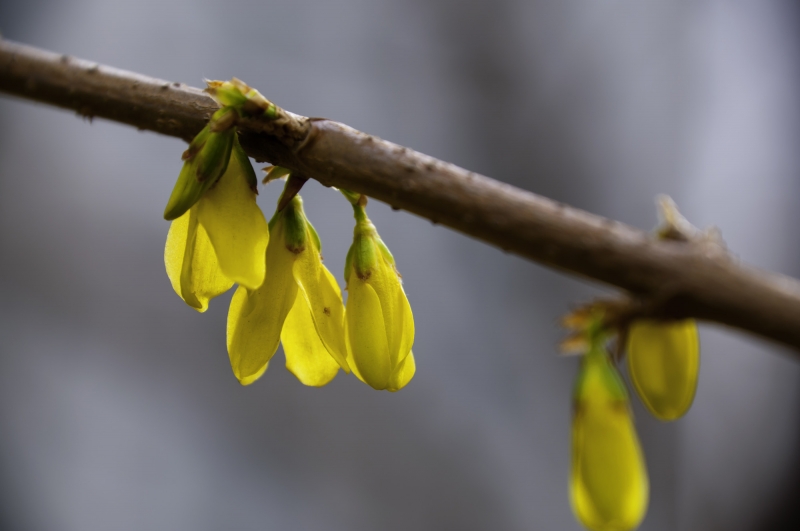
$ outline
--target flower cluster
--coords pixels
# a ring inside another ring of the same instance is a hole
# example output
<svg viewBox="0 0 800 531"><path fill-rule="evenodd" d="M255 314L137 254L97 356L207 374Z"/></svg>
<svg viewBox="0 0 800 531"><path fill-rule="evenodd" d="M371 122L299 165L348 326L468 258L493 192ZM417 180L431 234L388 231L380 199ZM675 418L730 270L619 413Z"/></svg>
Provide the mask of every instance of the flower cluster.
<svg viewBox="0 0 800 531"><path fill-rule="evenodd" d="M606 349L606 342L613 334L603 324L603 315L596 310L604 305L598 303L589 308L575 312L565 320L565 324L580 331L570 340L582 348L584 354L576 380L573 398L572 447L572 467L570 479L570 493L573 509L579 521L593 531L628 531L636 528L644 518L648 504L649 486L645 463L634 425L626 387L613 358ZM696 325L693 320L673 321L636 320L618 331L618 344L626 343L629 376L637 393L650 413L660 420L671 421L683 416L691 405L696 389L699 364L699 345Z"/></svg>
<svg viewBox="0 0 800 531"><path fill-rule="evenodd" d="M264 373L279 344L283 345L287 367L304 385L323 386L333 379L340 368L378 390L397 391L406 385L414 375L415 363L411 349L414 338L413 316L394 259L365 213L366 196L341 191L353 206L356 222L353 243L346 257L345 276L349 293L346 308L337 281L323 263L320 238L305 213L299 191L303 181L284 168L277 168L267 177L289 177L272 219L267 223L255 200L257 192L257 178L236 136L235 125L243 117L262 116L274 120L279 109L253 89L236 79L229 82L210 81L208 91L222 106L183 154L184 164L163 217L172 221L165 249L165 262L168 276L177 294L190 306L203 313L211 299L239 284L228 309L227 346L233 373L244 386L254 382Z"/></svg>
<svg viewBox="0 0 800 531"><path fill-rule="evenodd" d="M188 305L203 313L211 299L239 284L230 304L227 323L227 350L234 375L244 386L256 381L265 371L281 343L288 368L304 385L322 386L334 379L340 368L377 390L399 391L414 377L416 366L412 348L415 333L413 315L393 256L366 214L367 197L340 189L353 208L355 227L344 270L348 298L345 306L338 282L323 263L320 237L307 217L298 192L306 180L285 168L271 167L266 180L288 179L274 214L268 224L255 201L258 183L249 160L238 141L235 126L241 118L259 117L280 121L286 114L241 81L211 81L207 90L222 106L184 152L184 164L163 216L172 221L165 248L166 269L174 290ZM610 301L594 303L567 316L564 325L577 330L561 347L584 354L574 387L573 403L570 498L577 519L592 531L627 531L637 528L648 511L649 480L630 405L628 391L616 365L626 351L629 376L636 391L649 412L661 421L673 421L686 414L694 399L699 369L699 346L696 322L634 319ZM669 201L664 208L667 225L658 235L663 238L685 237L683 220ZM617 356L610 355L606 344L616 334Z"/></svg>

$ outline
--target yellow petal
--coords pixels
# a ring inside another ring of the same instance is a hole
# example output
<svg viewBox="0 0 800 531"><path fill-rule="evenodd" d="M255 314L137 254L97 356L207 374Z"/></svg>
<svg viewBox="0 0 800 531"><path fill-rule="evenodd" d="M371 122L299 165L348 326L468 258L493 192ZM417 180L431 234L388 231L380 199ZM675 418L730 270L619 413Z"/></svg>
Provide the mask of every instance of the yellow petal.
<svg viewBox="0 0 800 531"><path fill-rule="evenodd" d="M572 429L572 468L570 482L571 500L574 512L583 525L594 531L628 531L636 528L644 517L647 508L649 488L645 464L632 418L628 401L624 394L624 387L615 369L608 360L589 354L583 361L575 402Z"/></svg>
<svg viewBox="0 0 800 531"><path fill-rule="evenodd" d="M648 409L655 417L665 421L674 420L684 415L692 404L696 389L699 370L699 345L697 329L694 319L671 323L662 323L644 320L635 322L629 329L627 351L629 372L633 383L639 395Z"/></svg>
<svg viewBox="0 0 800 531"><path fill-rule="evenodd" d="M392 350L397 353L397 361L402 364L406 358L412 355L411 350L415 337L415 329L412 311L409 302L401 284L399 284L396 296L396 301L398 316L394 329L390 334L392 338L390 344L396 345Z"/></svg>
<svg viewBox="0 0 800 531"><path fill-rule="evenodd" d="M367 384L376 389L382 390L387 388L392 372L388 341L386 335L384 317L381 308L381 304L375 291L370 284L352 275L349 284L349 294L345 318L347 347L359 374Z"/></svg>
<svg viewBox="0 0 800 531"><path fill-rule="evenodd" d="M286 368L300 380L304 385L319 387L324 386L335 377L339 369L339 363L332 357L316 332L310 309L305 298L297 295L295 302L284 323L281 334L281 338L286 358Z"/></svg>
<svg viewBox="0 0 800 531"><path fill-rule="evenodd" d="M384 258L383 254L378 252L378 267L374 268L367 281L374 289L381 303L381 307L384 320L392 366L393 370L403 361L410 351L413 344L415 331L413 317L409 303L402 287L400 279L392 264Z"/></svg>
<svg viewBox="0 0 800 531"><path fill-rule="evenodd" d="M317 249L312 245L307 247L298 257L294 264L293 273L307 306L310 310L313 319L311 330L316 333L330 354L346 372L350 373L350 368L346 358L346 349L344 335L344 317L345 311L339 287L334 277L321 262L321 257Z"/></svg>
<svg viewBox="0 0 800 531"><path fill-rule="evenodd" d="M234 148L226 171L213 188L209 189L198 202L198 220L207 232L216 253L220 268L224 274L235 282L250 289L255 289L262 284L265 274L264 254L269 240L269 232L266 221L256 202L256 193L250 186L256 179L249 161L237 142Z"/></svg>
<svg viewBox="0 0 800 531"><path fill-rule="evenodd" d="M243 287L238 288L232 300L228 315L227 334L227 343L229 356L234 374L244 386L251 383L265 370L266 365L277 349L284 322L295 301L298 289L292 273L292 267L297 255L287 250L283 243L283 223L279 220L270 232L270 243L266 252L266 262L267 274L264 282L257 290L249 290Z"/></svg>
<svg viewBox="0 0 800 531"><path fill-rule="evenodd" d="M408 384L415 374L416 368L413 352L409 352L409 353L397 368L391 378L389 385L388 390L392 392L400 390Z"/></svg>
<svg viewBox="0 0 800 531"><path fill-rule="evenodd" d="M221 272L213 247L205 230L197 221L197 207L195 206L171 223L165 247L165 263L168 276L175 291L187 304L201 312L207 309L209 300L228 290L234 283Z"/></svg>
<svg viewBox="0 0 800 531"><path fill-rule="evenodd" d="M349 341L347 338L347 333L348 327L345 321L345 334L347 350L347 361L352 373L362 382L366 384L367 383L361 375L356 364L355 363L352 356L352 350L349 346Z"/></svg>

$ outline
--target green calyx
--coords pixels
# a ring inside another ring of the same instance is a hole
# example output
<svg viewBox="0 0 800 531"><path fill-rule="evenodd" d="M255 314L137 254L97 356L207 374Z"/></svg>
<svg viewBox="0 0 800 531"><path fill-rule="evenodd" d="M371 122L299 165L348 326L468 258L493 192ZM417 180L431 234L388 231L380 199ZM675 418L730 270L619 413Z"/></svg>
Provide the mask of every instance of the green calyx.
<svg viewBox="0 0 800 531"><path fill-rule="evenodd" d="M360 279L365 280L369 278L374 270L380 265L380 258L387 259L388 254L388 261L393 264L394 260L387 248L380 238L374 225L367 216L364 206L357 201L353 206L356 223L354 230L354 238L353 243L347 255L345 267L345 278L348 278L352 270Z"/></svg>
<svg viewBox="0 0 800 531"><path fill-rule="evenodd" d="M303 252L306 248L308 241L308 234L311 233L317 244L318 242L318 236L316 236L316 232L306 218L302 204L302 200L299 195L295 195L289 202L283 210L278 211L270 222L270 227L279 222L283 224L283 234L284 244L288 250L296 254Z"/></svg>

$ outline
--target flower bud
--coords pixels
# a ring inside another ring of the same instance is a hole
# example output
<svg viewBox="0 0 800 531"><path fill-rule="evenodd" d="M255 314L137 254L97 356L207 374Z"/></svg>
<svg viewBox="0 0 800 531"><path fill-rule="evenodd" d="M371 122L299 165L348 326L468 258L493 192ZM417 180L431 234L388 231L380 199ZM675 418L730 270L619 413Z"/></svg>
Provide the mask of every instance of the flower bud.
<svg viewBox="0 0 800 531"><path fill-rule="evenodd" d="M277 117L277 107L256 90L237 78L233 78L229 81L207 81L207 87L206 91L223 106L230 106L235 108L245 116L251 116L266 115L267 118L273 119Z"/></svg>
<svg viewBox="0 0 800 531"><path fill-rule="evenodd" d="M693 401L697 385L699 369L699 342L696 324L693 319L674 322L664 322L641 320L634 322L628 331L627 344L628 370L636 391L649 411L657 418L664 421L671 421L679 418L687 412Z"/></svg>
<svg viewBox="0 0 800 531"><path fill-rule="evenodd" d="M353 243L347 255L345 271L348 293L345 324L348 358L354 373L363 381L375 389L394 391L401 389L410 381L415 372L415 362L411 349L414 339L414 327L413 316L391 253L380 238L374 226L367 217L362 204L354 204L356 223Z"/></svg>
<svg viewBox="0 0 800 531"><path fill-rule="evenodd" d="M228 290L235 282L254 289L262 284L265 274L264 254L267 246L269 235L266 221L255 201L256 191L256 177L246 155L236 141L224 176L219 178L217 184L206 192L187 212L172 222L165 247L165 262L168 275L176 292L191 306L202 312L207 308L210 299Z"/></svg>
<svg viewBox="0 0 800 531"><path fill-rule="evenodd" d="M198 201L207 190L224 174L230 159L235 137L235 130L229 129L219 132L212 132L210 123L193 140L183 156L184 164L164 212L164 219L173 220L181 216ZM223 108L216 112L214 116L218 121L225 122L230 114L237 112L230 108Z"/></svg>
<svg viewBox="0 0 800 531"><path fill-rule="evenodd" d="M578 520L586 527L594 531L625 531L635 529L643 519L647 509L649 489L646 467L633 421L626 389L621 377L602 347L601 341L595 340L589 353L583 357L574 392L572 432L572 468L570 482L571 503Z"/></svg>

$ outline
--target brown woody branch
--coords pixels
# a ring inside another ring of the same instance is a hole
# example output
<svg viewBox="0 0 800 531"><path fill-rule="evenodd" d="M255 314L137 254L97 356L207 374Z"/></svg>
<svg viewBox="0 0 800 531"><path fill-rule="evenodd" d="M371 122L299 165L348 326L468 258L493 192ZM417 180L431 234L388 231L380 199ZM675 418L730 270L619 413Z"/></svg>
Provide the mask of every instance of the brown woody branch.
<svg viewBox="0 0 800 531"><path fill-rule="evenodd" d="M648 315L663 317L693 317L725 324L800 349L800 281L742 265L721 246L701 239L686 241L659 241L643 231L553 201L366 134L331 120L305 118L284 111L281 121L249 120L239 124L242 143L249 155L258 160L284 166L327 185L343 187L373 197L529 259L626 290ZM201 90L5 41L0 41L0 91L73 110L86 117L102 117L189 141L204 125L218 105Z"/></svg>

